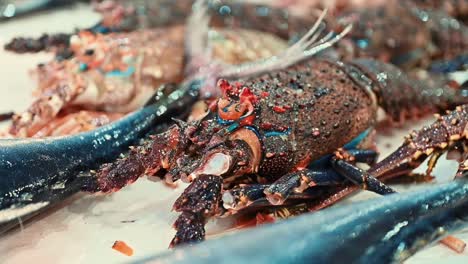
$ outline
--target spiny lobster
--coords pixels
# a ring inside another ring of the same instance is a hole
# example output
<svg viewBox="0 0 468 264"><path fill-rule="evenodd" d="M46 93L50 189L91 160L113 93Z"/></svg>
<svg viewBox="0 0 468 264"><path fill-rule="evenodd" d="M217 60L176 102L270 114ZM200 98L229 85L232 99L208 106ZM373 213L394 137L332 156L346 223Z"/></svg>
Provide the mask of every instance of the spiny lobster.
<svg viewBox="0 0 468 264"><path fill-rule="evenodd" d="M10 133L15 136L31 136L54 117L61 109L73 106L94 110L115 111L124 113L134 110L143 105L145 101L162 84L180 82L183 77L184 47L184 27L176 24L161 28L171 21L184 21L184 15L190 11L191 1L183 1L178 5L172 5L172 1L162 2L161 6L167 5L172 10L167 10L170 18L154 21L151 27L159 27L126 33L106 35L96 34L84 30L72 36L68 50L72 58L65 60L61 58L46 64L39 65L37 72L39 86L36 92L37 99L27 111L14 117ZM236 34L231 30L221 30L216 34L210 34L212 46L214 54L230 63L240 63L257 58L269 57L285 47L284 43L275 37L262 33L257 34L246 30L235 29ZM212 5L209 10L214 16L214 25L221 26L226 24L239 23L239 17L243 18L241 27L252 28L267 24L263 20L273 19L263 17L259 14L250 12L250 16L245 16L245 10L263 9L274 15L279 23L291 22L287 30L280 26L268 28L267 32L277 33L283 37L288 37L290 31L299 34L308 19L289 17L281 10L259 5L237 3L229 6L233 12L219 13L220 4ZM243 55L231 47L232 43L246 48ZM219 41L224 35L225 41Z"/></svg>
<svg viewBox="0 0 468 264"><path fill-rule="evenodd" d="M347 41L342 41L340 51L342 56L351 57L369 56L410 68L417 63L427 66L434 59L456 60L459 64L459 56L464 53L468 45L468 31L466 25L450 16L463 17L467 14L468 5L463 1L420 1L416 0L408 1L391 0L374 3L336 2L334 20L327 21L337 29L351 23L355 23L355 28L351 34L346 37ZM140 28L148 28L164 25L174 25L173 16L188 15L192 1L183 1L176 3L165 1L152 1L144 0L122 1L106 1L95 8L104 15L102 22L88 30L103 33L121 31L130 31ZM217 26L236 25L240 24L249 29L252 25L261 26L263 31L271 31L270 24L281 25L286 13L277 12L264 6L253 7L248 5L242 6L234 6L211 2L210 6L214 11L217 7L221 15L231 14L237 17L240 14L245 14L249 17L256 17L256 24L248 21L220 20L217 16L213 20L213 25ZM62 49L69 45L70 34L59 34L55 35L45 35L39 39L23 38L16 38L5 47L18 52L35 51L57 47ZM290 21L287 31L280 25L274 33L284 38L297 39L303 32L295 31L302 22L296 21ZM330 7L331 3L322 3L318 1L309 3L295 3L299 8L304 21L304 14L311 16L312 7L325 6ZM287 1L287 4L280 0L269 3L280 6L294 4L295 1ZM273 23L265 23L267 19Z"/></svg>
<svg viewBox="0 0 468 264"><path fill-rule="evenodd" d="M245 132L243 129L247 129L251 126L261 125L257 117L250 120L246 117L250 117L253 115L243 115L250 112L251 107L253 107L253 113L257 114L260 110L268 109L268 105L260 105L264 107L259 107L257 100L259 98L260 102L267 100L282 100L278 98L269 97L269 94L264 94L259 92L264 92L263 88L259 87L252 83L252 86L246 85L255 80L240 80L245 82L240 85L240 86L235 83L232 84L220 81L219 86L225 88L223 98L215 102L210 109L212 112L208 115L199 123L179 123L179 127L170 128L177 131L177 133L183 136L178 138L177 135L168 139L166 137L163 141L174 139L174 140L178 139L184 141L189 146L182 151L192 154L196 157L184 157L177 161L186 161L190 162L195 160L196 164L197 155L200 155L203 150L207 150L211 151L222 150L221 154L215 153L211 153L214 155L201 157L199 161L206 161L201 159L206 158L208 162L214 159L224 161L226 156L232 155L234 157L238 157L235 150L240 150L253 157L254 153L252 146L255 146L255 137L260 138L288 137L291 135L295 136L296 130L290 131L282 129L278 123L285 121L291 121L284 118L275 118L278 114L286 113L286 115L291 112L299 114L300 112L295 109L288 109L288 105L277 105L273 104L273 112L269 112L259 117L266 117L266 120L270 119L274 119L275 122L270 125L275 129L271 131L268 129L260 127L261 136L253 135L247 130L247 136L241 134ZM201 233L197 233L197 230L193 235L194 229L203 230L203 218L212 214L209 210L218 206L218 209L224 209L215 203L220 201L219 195L214 198L214 203L210 196L223 184L216 185L216 181L220 180L220 176L206 175L199 175L195 174L193 175L186 173L184 174L188 174L186 178L189 179L195 176L197 176L191 186L187 190L182 198L178 202L179 205L177 206L179 210L190 209L184 213L176 225L179 227L178 234L179 236L187 236L194 235L196 239L200 238ZM364 60L345 65L338 62L327 60L318 60L316 61L304 62L291 67L294 69L299 70L318 65L329 66L333 71L337 68L342 70L341 74L353 82L357 82L353 85L359 88L355 92L361 95L366 95L359 98L366 98L363 102L359 102L352 111L358 111L355 109L363 109L368 111L368 116L364 115L363 119L368 119L363 121L361 119L355 124L359 126L356 130L360 129L359 125L365 126L366 125L372 125L374 116L371 115L369 106L369 102L373 102L372 97L374 93L379 98L384 98L382 87L387 87L386 85L394 89L389 89L391 93L395 88L394 83L388 84L382 84L378 82L383 80L378 78L380 73L374 76L372 72L365 72L365 68L373 63L377 63L368 60ZM317 177L325 176L325 180L319 181L317 185L331 183L329 184L342 183L343 181L342 174L337 174L330 169L329 162L335 168L346 168L346 172L355 172L358 176L353 178L353 175L345 174L349 177L351 177L351 181L363 182L372 189L384 193L391 193L393 191L380 183L370 176L366 174L366 178L362 178L362 171L356 170L356 167L349 167L347 161L360 160L368 161L372 164L372 159L373 153L371 152L362 154L360 151L354 151L353 149L346 151L340 151L329 157L321 164L315 161L312 165L311 171L314 172L314 166L319 167L319 176ZM115 169L110 171L115 176L123 176L123 178L116 178L110 179L109 184L106 188L120 188L120 184L126 184L129 179L125 178L134 175L134 173L141 173L141 166L145 166L149 164L152 166L155 165L161 167L165 164L174 165L174 157L170 157L166 159L166 155L163 160L154 164L151 163L152 155L162 156L164 154L171 154L171 150L166 153L162 153L166 150L158 150L151 148L151 144L157 146L162 142L152 142L147 147L149 148L139 147L139 149L135 149L133 153L128 158L123 161L117 162L117 164L105 167L104 170L97 174L102 177L97 181L102 180L100 184L107 183L105 178L108 174L109 170L108 169L116 166L123 170L122 171ZM262 186L262 178L258 179L250 177L246 177L245 179L228 179L226 182L227 185L233 185L242 182L261 182L257 185L252 186L257 188L250 189L249 195L251 194L254 196L239 196L244 200L248 200L248 198L263 197L265 191L269 194L273 194L267 198L276 203L285 205L286 202L299 200L302 201L310 199L314 195L309 192L310 191L321 187L310 188L303 193L296 194L287 193L287 199L283 201L284 198L281 192L268 192L269 186ZM428 89L429 94L425 94L424 98L429 100L425 102L435 107L445 108L449 103L457 104L461 102L464 102L465 98L456 98L452 97L458 93L448 88L441 89L442 94L438 94L440 90L433 94L430 93L437 89ZM327 91L330 93L319 91L316 95L315 90L313 92L305 93L311 98L312 96L314 100L309 101L319 104L327 101L328 100L319 98L336 95L336 91ZM227 131L224 138L221 138L221 144L219 138L215 138L218 134L219 130L215 132L208 129L206 134L199 130L203 128L203 122L210 120L208 128L215 130L217 128ZM291 164L290 161L294 162L297 160L284 158L288 153L287 144L284 150L285 155L280 155L283 150L282 148L278 154L279 158L275 155L273 156L267 155L271 158L278 158L277 160L283 165L286 159L286 164ZM364 131L363 134L352 130L352 132L358 135L357 140L350 142L354 144L347 144L348 149L359 142L360 147L365 147L366 143L360 136L365 136L368 132ZM249 163L243 164L241 159L236 164L230 163L234 165L233 172L237 171L239 174L244 168L247 172ZM312 130L311 136L319 132L318 137L322 137L322 139L326 139L327 132L332 131L330 127L326 127L322 130ZM197 208L193 209L191 201L189 200L184 201L183 197L193 197L197 198L197 195L203 201L199 204ZM281 77L281 72L280 75L275 77L272 75L263 76L267 83L269 82L276 83L273 79L277 78L283 80L288 80L288 77ZM416 93L422 88L410 81L403 78L403 81L399 80L394 82L412 83L407 87L417 87L412 90ZM274 91L283 89L290 90L296 90L295 83L296 82L286 82L290 87L284 88L282 85L276 84L283 87L275 87L278 89L273 89ZM343 84L343 87L331 85L329 82L333 82L334 81L326 78L319 81L323 81L334 89L340 90L338 88L345 90L346 85ZM228 202L225 204L230 205L231 198L235 196L235 193L230 193L225 195L223 202ZM402 104L404 107L409 105L408 101L404 101L409 98L406 98L401 102L395 99L396 105ZM301 181L296 181L297 185L297 191L302 191L303 188L308 186L300 185ZM221 117L220 124L215 116L219 117L223 116L227 118L236 118L238 115L238 119L234 120L226 120ZM397 111L391 113L397 118L402 117L410 113L402 115ZM94 179L90 179L91 181L86 189L91 189L96 188L93 184ZM177 175L168 174L169 180L177 179ZM192 222L184 222L184 217L193 217ZM219 166L209 167L204 166L203 169L219 169ZM240 122L236 125L235 123L221 123L224 121L236 121L236 120ZM393 110L391 109L396 106L388 104L386 110ZM307 153L316 154L320 154L320 151L316 152L304 150ZM208 146L203 144L214 143L210 141L214 138L215 145ZM187 163L180 167L183 169L190 168ZM313 110L314 106L306 106L306 110ZM399 78L402 74L398 70L394 69ZM173 242L176 243L184 242L177 238ZM373 86L373 88L369 89L364 85L366 82L369 86ZM331 74L328 76L335 76L329 72L324 72L323 75ZM345 73L343 69L348 69L351 68L352 70ZM266 155L269 153L267 152L262 162L267 161ZM232 149L224 149L225 146L230 147L235 147ZM338 125L338 129L342 123L347 124L345 120ZM283 139L275 139L284 144ZM282 73L289 77L289 74L285 71ZM162 135L158 135L155 139L162 138ZM271 167L274 171L278 169L275 166ZM219 107L224 105L228 103L224 109ZM248 204L247 207L253 207L254 204ZM412 97L413 95L404 94L404 96ZM328 169L323 173L322 167ZM314 141L314 146L318 146L318 143ZM289 81L295 78L294 76L289 78ZM310 88L318 88L316 87L307 87L303 90ZM292 142L296 143L298 142L295 138ZM127 161L133 158L133 163ZM308 140L303 138L301 143ZM177 143L178 146L180 142L176 142L172 141L171 143ZM263 177L267 180L272 180L267 177ZM292 185L286 184L289 189ZM231 129L239 129L240 130L231 131ZM142 169L144 170L150 168L150 166ZM289 102L291 98L289 98L285 101ZM175 153L175 157L181 153ZM165 168L174 171L173 168ZM334 74L340 75L339 71ZM385 76L385 71L384 74L379 76L381 77ZM312 70L313 74L318 72ZM288 97L292 94L286 93ZM154 171L148 171L152 173L157 173ZM191 132L194 128L197 131ZM267 135L268 132L275 132ZM298 156L292 155L295 159ZM187 234L180 234L186 231ZM364 87L364 90L358 90ZM310 186L314 184L309 182ZM245 90L244 87L250 88ZM372 77L376 77L373 81ZM239 116L239 112L243 112ZM351 137L350 135L346 135L347 137ZM286 145L278 145L281 147ZM318 150L323 146L319 146ZM129 171L125 171L125 169L129 169ZM231 210L231 212L235 212L235 210ZM354 66L358 69L353 69ZM343 102L344 107L346 102ZM335 175L339 178L334 178ZM296 81L298 79L296 74ZM353 88L353 86L347 86L349 87ZM230 170L227 174L232 172ZM275 75L275 72L271 73ZM307 77L307 71L305 74ZM301 85L301 82L297 83ZM299 91L302 88L298 88ZM283 101L279 102L283 104ZM353 118L353 124L355 121ZM285 122L283 123L287 124L289 123ZM274 148L277 146L271 146ZM344 159L347 162L343 162ZM254 168L248 168L252 170ZM271 185L275 187L275 184ZM209 199L206 201L203 199ZM204 211L208 209L208 212ZM193 211L196 211L193 215ZM301 78L303 77L300 73ZM210 124L213 125L211 128ZM293 164L294 166L298 164ZM134 180L133 178L129 180ZM275 194L280 194L279 196ZM159 171L158 174L162 171ZM299 104L297 104L298 108ZM213 134L209 133L213 132ZM258 88L251 88L256 87Z"/></svg>
<svg viewBox="0 0 468 264"><path fill-rule="evenodd" d="M113 160L119 154L137 141L153 127L164 127L169 117L186 116L187 112L187 105L192 105L199 99L200 91L198 82L192 82L188 85L181 85L169 84L163 86L153 95L149 99L145 106L115 122L95 130L65 137L56 138L52 137L38 140L31 139L5 140L0 140L0 169L2 176L0 180L0 233L16 225L15 216L28 218L44 208L60 201L78 191L84 179L79 175L82 170L95 168L105 161ZM305 29L304 20L291 16L284 10L271 8L267 6L250 5L241 3L227 5L233 13L217 13L223 5L219 3L209 8L208 12L214 12L216 21L236 22L235 17L242 17L242 26L251 28L264 27L272 17L266 17L252 10L266 10L278 23L274 27L268 26L267 32L282 32L283 36L298 34ZM179 6L168 6L175 7L172 14L163 21L168 22L175 19L185 20L184 12L180 12ZM200 58L197 50L190 44L187 49L187 58ZM191 11L191 5L182 0L182 11L187 11L186 4ZM197 24L191 23L198 30ZM231 67L231 72L238 67ZM197 30L187 30L195 33ZM38 168L32 171L31 167Z"/></svg>
<svg viewBox="0 0 468 264"><path fill-rule="evenodd" d="M39 81L38 99L26 112L16 115L10 133L15 136L31 136L62 109L71 105L77 105L86 109L125 112L133 110L142 105L145 99L162 83L177 82L182 79L183 45L182 28L173 25L162 30L146 30L108 36L89 33L93 31L100 32L133 30L140 27L149 28L165 25L176 18L188 13L192 1L186 1L176 4L163 1L152 3L145 1L134 1L129 4L110 1L99 5L97 9L103 14L103 21L96 27L73 36L64 34L42 38L40 42L46 47L65 44L67 56L60 52L60 59L39 67L37 73ZM468 30L446 14L429 11L421 11L411 4L391 2L384 5L358 11L340 13L338 19L329 22L337 28L352 22L358 25L347 38L350 42L343 41L340 49L341 57L372 57L402 65L406 63L429 59L431 55L427 48L429 42L434 42L440 53L457 55L468 46ZM279 11L264 6L244 5L226 5L210 3L210 12L215 16L212 25L241 25L250 28L254 25L269 25L265 19L279 23L286 20L290 22L286 30L279 25L268 30L281 36L295 38L301 34L308 19L288 17ZM8 44L6 48L21 51L31 49L37 51L40 45L32 40L19 38ZM463 61L463 55L448 65L449 69ZM246 22L235 19L242 14L248 14ZM454 21L448 24L451 34L446 34L445 20ZM134 10L137 6L145 7L144 15ZM407 35L415 35L419 37L408 39ZM56 39L68 39L63 44ZM71 61L62 60L72 55ZM163 17L161 10L168 13ZM421 18L423 12L427 21ZM395 17L396 13L405 15ZM272 52L275 47L268 47ZM448 54L446 58L454 57ZM225 19L232 15L232 19Z"/></svg>
<svg viewBox="0 0 468 264"><path fill-rule="evenodd" d="M385 5L355 10L347 10L339 14L337 18L331 23L338 27L352 23L356 26L355 30L348 36L347 41L341 42L340 53L346 57L369 57L392 63L407 69L414 68L416 64L423 68L429 68L437 60L449 61L453 60L458 61L464 54L468 48L468 29L466 25L440 10L426 9L420 9L415 1L386 1Z"/></svg>
<svg viewBox="0 0 468 264"><path fill-rule="evenodd" d="M207 114L200 120L187 123L179 121L166 131L153 137L143 145L132 149L126 157L113 163L104 165L96 174L91 176L85 190L96 192L114 192L145 174L158 176L170 183L180 179L191 183L174 205L174 209L182 213L174 225L177 231L171 245L204 240L204 223L209 217L231 214L250 206L256 200L266 197L270 206L284 206L292 195L292 201L312 199L307 191L321 186L338 186L349 181L381 194L387 194L395 192L371 175L355 166L356 161L373 165L377 156L372 143L372 133L376 120L377 106L383 107L390 116L399 121L416 115L424 106L431 110L444 109L468 102L468 98L461 91L446 87L429 87L421 82L409 79L396 67L369 59L357 59L346 63L323 58L308 58L313 54L339 40L346 31L333 38L329 34L315 44L321 32L321 21L324 17L324 12L318 21L299 43L284 52L292 57L282 57L233 71L225 70L216 76L196 75L192 81L201 78L209 81L220 76L230 77L261 73L268 69L268 74L228 81L223 79L216 82L223 95L211 103ZM194 17L205 18L195 12ZM311 49L301 52L311 44ZM300 197L293 197L295 192Z"/></svg>
<svg viewBox="0 0 468 264"><path fill-rule="evenodd" d="M36 73L38 80L38 87L35 92L36 99L27 111L13 117L13 122L10 132L13 136L22 137L34 136L56 116L70 109L96 110L115 113L127 113L141 107L147 99L164 84L171 83L178 83L183 79L184 28L180 26L175 26L167 28L106 35L94 34L84 31L73 37L71 47L75 55L71 59L59 61L55 60L38 66ZM269 57L286 47L284 42L268 34L238 29L236 30L219 30L213 33L210 41L215 57L228 63L239 64L257 58ZM236 47L243 47L249 45L246 55L240 55ZM252 41L254 34L256 38Z"/></svg>

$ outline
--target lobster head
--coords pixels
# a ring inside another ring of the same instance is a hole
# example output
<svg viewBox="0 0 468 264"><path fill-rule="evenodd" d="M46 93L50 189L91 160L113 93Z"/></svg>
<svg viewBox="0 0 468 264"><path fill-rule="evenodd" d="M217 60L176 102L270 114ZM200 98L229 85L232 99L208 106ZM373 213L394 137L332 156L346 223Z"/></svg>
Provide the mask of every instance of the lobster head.
<svg viewBox="0 0 468 264"><path fill-rule="evenodd" d="M207 112L202 119L188 123L176 120L176 124L166 132L157 136L153 140L152 151L157 151L159 163L158 174L162 171L166 172L164 177L168 183L180 179L184 181L191 181L199 175L212 175L225 176L229 178L248 173L257 172L261 156L261 144L255 130L250 127L255 117L254 113L257 97L247 88L238 83L232 85L225 80L219 80L218 85L223 92L223 96L210 105Z"/></svg>
<svg viewBox="0 0 468 264"><path fill-rule="evenodd" d="M220 176L224 178L233 179L238 176L257 172L260 162L262 146L256 132L249 125L253 121L252 117L255 111L255 97L248 88L242 87L238 89L221 80L218 84L224 88L224 95L210 106L208 111L201 120L186 122L178 120L164 132L151 137L146 143L139 147L133 148L127 156L116 162L105 165L96 176L97 184L86 189L93 191L99 190L104 192L115 191L136 180L143 174L160 177L170 184L179 179L189 182L201 175L209 175Z"/></svg>

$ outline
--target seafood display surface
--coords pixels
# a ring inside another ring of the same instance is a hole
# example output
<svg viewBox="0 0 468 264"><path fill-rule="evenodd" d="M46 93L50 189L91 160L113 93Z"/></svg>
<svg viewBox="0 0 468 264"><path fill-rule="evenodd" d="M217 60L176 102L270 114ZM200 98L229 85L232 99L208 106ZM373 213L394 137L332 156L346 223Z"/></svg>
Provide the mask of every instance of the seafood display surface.
<svg viewBox="0 0 468 264"><path fill-rule="evenodd" d="M230 263L247 259L265 262L272 258L281 263L300 263L306 261L368 263L378 260L385 262L425 263L429 259L444 259L458 264L466 261L466 211L468 171L468 33L465 1L395 1L364 3L357 1L227 1L109 0L78 4L74 12L86 17L93 13L94 19L68 30L25 33L12 31L8 24L0 25L5 31L3 56L15 62L11 67L25 73L20 78L31 78L26 87L6 93L0 117L3 130L0 134L0 254L7 256L7 263L23 262L31 253L44 261L66 261L66 255L80 261L138 261L159 263L220 261ZM31 17L14 18L6 22L21 25L40 18L40 13ZM50 18L71 12L68 7L50 12ZM64 256L53 255L56 245L63 244ZM17 105L12 102L21 89L24 102ZM73 238L75 245L66 245L63 237ZM266 240L252 245L259 236Z"/></svg>

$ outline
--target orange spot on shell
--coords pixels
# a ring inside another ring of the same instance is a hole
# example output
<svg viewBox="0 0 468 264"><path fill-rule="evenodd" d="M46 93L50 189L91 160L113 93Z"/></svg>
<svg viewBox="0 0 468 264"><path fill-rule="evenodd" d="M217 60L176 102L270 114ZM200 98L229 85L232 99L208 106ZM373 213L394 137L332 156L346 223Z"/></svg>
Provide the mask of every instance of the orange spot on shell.
<svg viewBox="0 0 468 264"><path fill-rule="evenodd" d="M133 249L124 242L122 241L116 240L118 241L115 241L112 247L112 249L113 249L120 252L121 253L128 256L132 256L134 253Z"/></svg>
<svg viewBox="0 0 468 264"><path fill-rule="evenodd" d="M228 105L230 104L229 100L224 99L220 99L218 102L218 113L219 117L225 120L237 120L244 114L247 109L247 104L243 103L237 104L239 103Z"/></svg>

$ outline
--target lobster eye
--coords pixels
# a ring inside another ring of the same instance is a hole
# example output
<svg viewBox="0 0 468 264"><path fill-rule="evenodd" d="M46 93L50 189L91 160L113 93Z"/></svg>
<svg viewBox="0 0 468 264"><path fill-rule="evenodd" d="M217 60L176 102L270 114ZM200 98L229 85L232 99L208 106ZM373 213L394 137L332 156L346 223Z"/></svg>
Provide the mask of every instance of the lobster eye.
<svg viewBox="0 0 468 264"><path fill-rule="evenodd" d="M94 55L94 51L95 53L94 49L86 49L84 53L84 55L89 56L90 56Z"/></svg>

